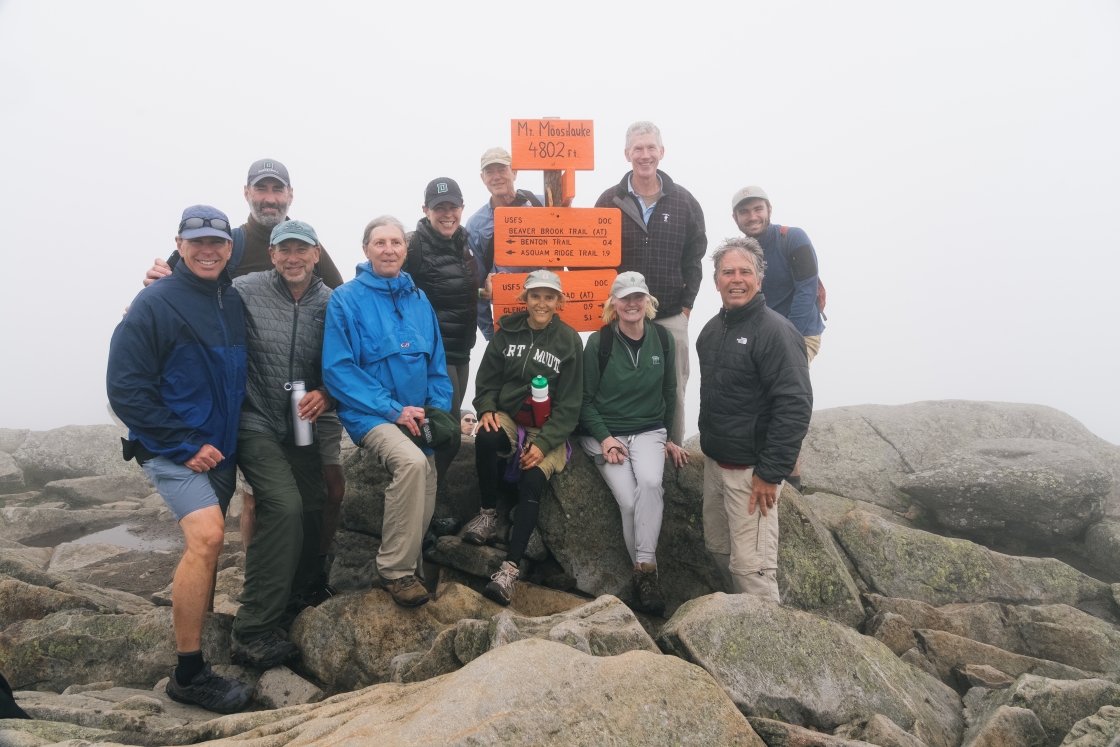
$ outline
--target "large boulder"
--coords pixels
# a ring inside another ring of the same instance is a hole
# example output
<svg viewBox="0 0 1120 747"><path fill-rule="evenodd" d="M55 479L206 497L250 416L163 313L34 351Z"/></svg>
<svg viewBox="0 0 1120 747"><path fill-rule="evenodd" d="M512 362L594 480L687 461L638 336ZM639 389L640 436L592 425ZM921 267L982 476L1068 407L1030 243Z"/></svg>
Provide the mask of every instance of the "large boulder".
<svg viewBox="0 0 1120 747"><path fill-rule="evenodd" d="M928 509L940 525L962 533L986 533L997 531L1035 543L1048 544L1077 537L1093 522L1102 518L1113 479L1109 469L1084 449L1065 443L1040 439L1015 438L1011 439L978 439L945 457L930 468L908 476L905 489L910 498Z"/></svg>
<svg viewBox="0 0 1120 747"><path fill-rule="evenodd" d="M956 693L935 678L901 661L883 644L848 627L748 595L716 593L684 604L662 630L659 639L663 649L704 667L728 693L745 715L767 717L831 732L838 726L879 713L932 747L957 747L963 728L960 700Z"/></svg>
<svg viewBox="0 0 1120 747"><path fill-rule="evenodd" d="M131 473L127 474L104 475L58 480L47 483L40 493L40 501L64 501L71 508L87 508L127 500L139 501L153 494L155 490L144 473Z"/></svg>
<svg viewBox="0 0 1120 747"><path fill-rule="evenodd" d="M30 689L60 691L70 685L110 680L122 685L149 687L166 675L176 663L176 645L170 608L160 607L141 615L98 614L87 611L64 611L55 613L41 620L22 620L0 632L0 667L14 689ZM227 615L208 615L203 631L202 649L208 661L228 661L232 618Z"/></svg>
<svg viewBox="0 0 1120 747"><path fill-rule="evenodd" d="M124 462L122 455L120 438L127 437L127 429L116 425L71 425L47 431L31 431L11 455L21 469L28 489L41 487L52 481L101 475L143 475L142 469L133 461Z"/></svg>
<svg viewBox="0 0 1120 747"><path fill-rule="evenodd" d="M1048 743L1047 735L1037 715L1028 709L1002 705L969 715L969 725L962 743L962 747L1047 747Z"/></svg>
<svg viewBox="0 0 1120 747"><path fill-rule="evenodd" d="M19 466L10 455L4 452L0 452L0 495L21 493L26 490L23 473Z"/></svg>
<svg viewBox="0 0 1120 747"><path fill-rule="evenodd" d="M1110 706L1104 706L1098 712L1079 721L1072 727L1062 742L1060 747L1109 747L1116 744L1116 740L1120 735L1120 707Z"/></svg>
<svg viewBox="0 0 1120 747"><path fill-rule="evenodd" d="M152 736L155 744L185 744L238 736L235 743L302 744L375 744L385 747L491 747L510 744L552 746L613 744L655 747L684 744L700 747L766 747L733 704L706 672L679 659L637 650L615 657L591 657L570 647L536 638L501 647L446 676L410 684L384 683L359 692L339 695L317 704L231 715Z"/></svg>
<svg viewBox="0 0 1120 747"><path fill-rule="evenodd" d="M1106 519L1093 525L1087 530L1084 541L1085 549L1087 558L1092 565L1111 574L1115 578L1120 576L1120 520Z"/></svg>
<svg viewBox="0 0 1120 747"><path fill-rule="evenodd" d="M100 606L82 597L55 590L45 586L32 585L8 576L0 575L0 631L17 622L23 620L38 620L61 610L88 609L95 611L105 611Z"/></svg>
<svg viewBox="0 0 1120 747"><path fill-rule="evenodd" d="M915 600L868 595L868 601L877 612L902 616L910 629L930 629L939 630L1022 655L1057 662L1091 672L1120 673L1120 630L1106 622L1067 605L1003 605L996 603L953 605L937 608Z"/></svg>
<svg viewBox="0 0 1120 747"><path fill-rule="evenodd" d="M885 596L913 599L937 606L953 603L996 601L1015 603L1067 604L1072 606L1111 598L1110 587L1055 559L1008 556L963 539L949 538L892 523L876 515L854 509L836 528L835 535L864 580L874 591Z"/></svg>
<svg viewBox="0 0 1120 747"><path fill-rule="evenodd" d="M1040 439L1074 445L1091 455L1109 470L1114 479L1106 510L1111 517L1120 519L1120 448L1096 436L1068 414L1041 405L955 400L942 400L893 406L863 405L814 411L812 422L802 448L802 484L809 488L874 503L904 513L911 503L907 495L908 475L932 468L945 457L979 439Z"/></svg>
<svg viewBox="0 0 1120 747"><path fill-rule="evenodd" d="M70 536L80 536L124 522L132 516L133 512L126 510L104 509L91 509L71 510L39 506L27 507L0 507L0 537L15 540L26 540L55 533L75 533Z"/></svg>
<svg viewBox="0 0 1120 747"><path fill-rule="evenodd" d="M1045 732L1050 745L1057 747L1077 722L1096 713L1104 706L1120 706L1120 685L1101 679L1091 679L1071 681L1051 679L1027 674L1020 677L1011 688L989 692L979 688L970 691L965 700L969 711L970 722L1003 706L1028 709L1036 714Z"/></svg>
<svg viewBox="0 0 1120 747"><path fill-rule="evenodd" d="M1094 678L1096 673L1090 673L1056 662L1018 654L943 631L925 629L915 631L921 652L934 667L942 681L951 686L957 683L957 672L970 665L986 665L1015 678L1023 673L1067 680Z"/></svg>

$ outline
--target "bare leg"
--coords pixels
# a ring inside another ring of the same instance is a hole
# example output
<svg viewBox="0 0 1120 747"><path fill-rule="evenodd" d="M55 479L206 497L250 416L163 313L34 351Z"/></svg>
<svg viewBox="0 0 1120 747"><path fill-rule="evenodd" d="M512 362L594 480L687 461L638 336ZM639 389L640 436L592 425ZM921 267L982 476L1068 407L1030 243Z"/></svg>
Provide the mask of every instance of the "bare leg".
<svg viewBox="0 0 1120 747"><path fill-rule="evenodd" d="M212 597L217 560L224 543L224 517L219 507L211 506L188 514L180 522L186 541L186 550L177 568L173 582L172 595L173 616L178 652L191 652L200 650L202 624Z"/></svg>
<svg viewBox="0 0 1120 747"><path fill-rule="evenodd" d="M793 471L790 476L793 477L800 477L801 457L799 452Z"/></svg>
<svg viewBox="0 0 1120 747"><path fill-rule="evenodd" d="M322 528L320 537L319 554L324 555L328 553L335 534L339 526L341 509L345 491L345 480L342 465L325 464L322 469L327 486L327 497L323 510Z"/></svg>
<svg viewBox="0 0 1120 747"><path fill-rule="evenodd" d="M242 496L242 511L240 519L239 526L242 537L243 546L246 550L250 545L255 534L256 525L255 496L247 491L243 491Z"/></svg>

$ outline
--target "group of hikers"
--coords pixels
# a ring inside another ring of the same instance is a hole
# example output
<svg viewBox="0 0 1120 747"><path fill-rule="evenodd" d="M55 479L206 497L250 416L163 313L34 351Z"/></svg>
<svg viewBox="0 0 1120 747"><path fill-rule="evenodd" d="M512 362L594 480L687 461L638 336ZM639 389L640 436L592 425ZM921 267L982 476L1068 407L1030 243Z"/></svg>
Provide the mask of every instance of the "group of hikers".
<svg viewBox="0 0 1120 747"><path fill-rule="evenodd" d="M463 192L452 178L436 178L426 186L421 218L411 233L391 215L374 218L362 231L364 261L346 283L310 225L287 216L295 193L286 167L273 159L253 163L244 188L250 219L238 228L213 206L197 205L184 209L171 258L157 260L111 340L107 379L110 407L129 429L123 456L138 461L180 524L186 544L171 590L178 660L166 688L172 698L220 712L237 712L252 696L245 684L213 673L199 646L239 467L245 482L241 527L246 549L244 589L233 627L231 649L235 662L267 669L299 656L285 633L299 612L332 596L326 561L346 489L340 457L341 429L390 475L376 565L379 583L400 606L416 607L430 600L423 578L423 538L433 518L437 485L459 449L463 429L473 431L481 508L460 534L464 543L506 545L505 558L484 592L504 606L514 595L546 482L568 465L573 445L590 455L620 507L625 545L633 564L634 608L658 616L666 610L655 557L662 520L664 463L680 468L690 459L682 444L692 308L700 290L707 243L703 213L696 199L657 167L665 154L660 132L651 122L637 122L626 131L625 154L633 169L598 199L596 207L619 207L623 216L621 263L603 310L603 326L584 343L558 313L566 301L560 275L532 267L518 297L526 310L492 318L493 274L527 270L496 265L493 246L495 208L541 205L541 197L516 188L509 152L493 147L481 156L481 178L492 198L463 224ZM823 307L815 250L803 231L771 223L771 203L763 189L751 185L732 197L732 217L744 236L726 239L711 256L722 308L702 329L695 342L701 369L700 441L704 459L703 527L706 547L729 590L777 600L777 496L784 481L800 489L799 453L813 407L808 365L820 347ZM477 372L470 426L459 423L477 327L487 341ZM504 495L515 502L508 534L497 504Z"/></svg>

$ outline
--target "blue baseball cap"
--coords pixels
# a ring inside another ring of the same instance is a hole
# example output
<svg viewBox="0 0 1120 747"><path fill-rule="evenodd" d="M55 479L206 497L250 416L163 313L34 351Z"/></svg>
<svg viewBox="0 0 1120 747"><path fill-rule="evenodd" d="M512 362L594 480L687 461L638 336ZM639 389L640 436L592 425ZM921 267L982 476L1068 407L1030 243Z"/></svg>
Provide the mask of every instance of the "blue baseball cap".
<svg viewBox="0 0 1120 747"><path fill-rule="evenodd" d="M205 205L195 205L184 209L178 235L184 239L192 239L207 236L213 236L232 241L231 225L226 215L218 209Z"/></svg>

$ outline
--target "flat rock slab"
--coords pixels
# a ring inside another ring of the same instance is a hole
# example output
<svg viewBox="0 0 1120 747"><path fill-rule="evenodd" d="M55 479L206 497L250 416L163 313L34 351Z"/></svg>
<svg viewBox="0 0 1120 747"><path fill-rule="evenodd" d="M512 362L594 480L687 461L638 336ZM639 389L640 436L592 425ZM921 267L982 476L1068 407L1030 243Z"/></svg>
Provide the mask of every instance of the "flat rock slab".
<svg viewBox="0 0 1120 747"><path fill-rule="evenodd" d="M875 747L868 742L830 735L768 718L749 717L748 721L760 737L764 740L768 747Z"/></svg>
<svg viewBox="0 0 1120 747"><path fill-rule="evenodd" d="M1111 594L1108 586L1055 559L1010 556L995 552L967 540L950 538L898 525L866 512L855 510L848 514L835 530L836 537L868 585L876 592L885 596L918 600L934 606L958 603L993 601L1016 603L1066 604L1075 606L1083 602L1107 599Z"/></svg>
<svg viewBox="0 0 1120 747"><path fill-rule="evenodd" d="M637 650L613 657L590 657L570 647L536 638L504 646L445 676L411 684L388 683L334 697L317 704L222 717L207 723L159 735L168 745L239 736L238 743L269 735L270 743L376 744L383 747L483 747L513 744L565 747L575 744L629 744L657 747L682 744L682 734L696 747L766 747L716 683L703 670L677 658Z"/></svg>
<svg viewBox="0 0 1120 747"><path fill-rule="evenodd" d="M324 694L319 688L296 674L284 666L279 666L266 671L257 683L256 692L256 701L265 708L280 708L317 702L323 698Z"/></svg>
<svg viewBox="0 0 1120 747"><path fill-rule="evenodd" d="M879 712L931 747L957 747L963 728L960 701L956 693L935 678L901 661L883 644L848 627L750 596L718 593L685 603L664 627L659 638L662 649L704 667L718 681L747 716L777 717L784 721L830 732L841 725Z"/></svg>
<svg viewBox="0 0 1120 747"><path fill-rule="evenodd" d="M956 671L971 664L987 665L1014 677L1024 674L1031 674L1065 680L1076 679L1092 679L1099 674L1087 672L1055 662L1012 653L999 648L941 631L927 630L915 630L921 652L934 666L941 680L950 686L958 686Z"/></svg>
<svg viewBox="0 0 1120 747"><path fill-rule="evenodd" d="M448 566L478 577L488 578L497 572L506 557L506 552L489 546L479 546L463 542L458 536L448 535L439 538L435 548L426 557L434 563Z"/></svg>
<svg viewBox="0 0 1120 747"><path fill-rule="evenodd" d="M47 570L53 573L58 573L76 570L115 557L131 552L130 548L106 543L85 543L67 542L56 546Z"/></svg>
<svg viewBox="0 0 1120 747"><path fill-rule="evenodd" d="M64 508L34 507L17 506L0 508L0 537L19 541L38 537L56 532L77 531L84 534L125 522L133 515L133 511L125 510L95 509L69 510Z"/></svg>
<svg viewBox="0 0 1120 747"><path fill-rule="evenodd" d="M122 458L120 438L127 437L127 428L114 425L95 425L79 426L72 425L47 431L30 431L11 455L23 471L25 482L29 488L38 488L52 481L102 475L143 475L142 469L133 461L125 462Z"/></svg>

